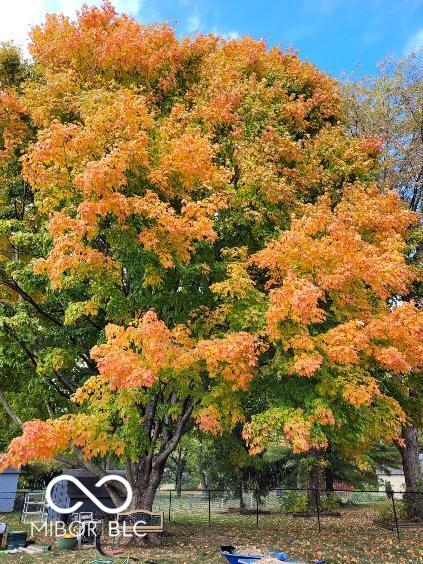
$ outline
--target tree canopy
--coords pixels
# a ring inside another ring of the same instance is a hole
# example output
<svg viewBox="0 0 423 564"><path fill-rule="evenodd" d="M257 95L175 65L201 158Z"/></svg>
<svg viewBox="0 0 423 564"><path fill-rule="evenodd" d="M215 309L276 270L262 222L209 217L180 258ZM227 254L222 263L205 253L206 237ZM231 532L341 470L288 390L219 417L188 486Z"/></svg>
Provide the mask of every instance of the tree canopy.
<svg viewBox="0 0 423 564"><path fill-rule="evenodd" d="M0 106L1 154L1 330L4 355L1 387L10 388L16 363L23 382L38 382L37 394L48 405L51 397L61 397L49 419L25 422L22 435L12 441L2 463L15 465L72 451L98 472L97 459L109 453L121 460L136 491L135 503L150 504L167 459L193 424L214 436L239 424L253 454L276 444L301 453L335 444L348 457L357 458L379 439L398 439L406 415L397 400L385 392L385 379L406 378L421 362L421 313L406 297L417 273L406 261L408 232L419 221L392 190L380 190L376 182L380 141L377 137L349 136L337 83L292 52L271 48L248 37L227 40L211 35L179 40L168 25L141 25L125 15L117 15L108 1L100 8L83 8L75 21L53 14L32 31L30 49L34 61L28 70L1 81ZM254 413L247 409L248 396L258 398Z"/></svg>

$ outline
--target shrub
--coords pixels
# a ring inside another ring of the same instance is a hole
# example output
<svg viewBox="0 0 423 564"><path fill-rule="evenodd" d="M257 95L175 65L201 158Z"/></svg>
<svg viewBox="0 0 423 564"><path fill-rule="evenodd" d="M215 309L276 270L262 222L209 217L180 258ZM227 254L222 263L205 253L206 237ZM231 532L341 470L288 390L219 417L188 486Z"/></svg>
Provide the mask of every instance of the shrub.
<svg viewBox="0 0 423 564"><path fill-rule="evenodd" d="M283 493L281 501L281 508L289 513L293 513L306 512L308 509L308 500L307 493L294 491L287 491Z"/></svg>
<svg viewBox="0 0 423 564"><path fill-rule="evenodd" d="M338 509L343 503L339 496L334 492L330 492L321 496L320 507L322 511L332 511Z"/></svg>
<svg viewBox="0 0 423 564"><path fill-rule="evenodd" d="M382 521L389 522L394 521L394 515L392 501L393 500L389 499L384 501L379 505L378 510L378 519ZM395 500L395 507L398 521L403 521L408 519L406 508L403 501Z"/></svg>

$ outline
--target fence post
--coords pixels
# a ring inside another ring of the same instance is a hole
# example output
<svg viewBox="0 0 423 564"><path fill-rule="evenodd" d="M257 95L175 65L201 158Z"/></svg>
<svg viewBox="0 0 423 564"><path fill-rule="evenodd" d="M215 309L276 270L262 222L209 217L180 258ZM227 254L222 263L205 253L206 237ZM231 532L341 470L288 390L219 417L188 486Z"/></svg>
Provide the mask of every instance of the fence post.
<svg viewBox="0 0 423 564"><path fill-rule="evenodd" d="M318 522L318 526L319 532L321 532L321 528L320 513L320 507L319 494L319 490L317 487L315 491L316 499L316 505Z"/></svg>
<svg viewBox="0 0 423 564"><path fill-rule="evenodd" d="M209 488L208 490L208 523L210 526L211 522L211 492Z"/></svg>
<svg viewBox="0 0 423 564"><path fill-rule="evenodd" d="M400 541L400 534L399 529L397 516L394 497L394 493L395 492L391 491L391 497L393 508L394 517L395 521L396 530L398 541Z"/></svg>
<svg viewBox="0 0 423 564"><path fill-rule="evenodd" d="M168 516L168 520L170 523L171 519L171 514L172 496L172 490L169 490L169 499Z"/></svg>

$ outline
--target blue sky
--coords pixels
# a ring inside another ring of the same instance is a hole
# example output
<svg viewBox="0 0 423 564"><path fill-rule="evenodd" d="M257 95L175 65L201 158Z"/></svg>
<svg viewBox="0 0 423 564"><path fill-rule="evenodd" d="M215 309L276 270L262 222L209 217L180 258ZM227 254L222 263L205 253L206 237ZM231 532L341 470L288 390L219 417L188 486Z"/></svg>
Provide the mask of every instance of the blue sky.
<svg viewBox="0 0 423 564"><path fill-rule="evenodd" d="M174 24L179 35L214 32L233 38L247 34L257 38L263 38L271 45L277 44L298 49L301 56L337 77L352 71L362 74L375 71L377 62L389 54L395 57L401 57L408 51L423 45L423 0L207 0L116 0L115 4L118 10L127 12L140 21L147 22L167 21ZM60 11L72 16L82 4L83 0L11 0L2 7L2 17L0 21L0 40L13 39L23 46L30 26L40 22L46 11ZM102 0L95 0L87 3L99 4Z"/></svg>

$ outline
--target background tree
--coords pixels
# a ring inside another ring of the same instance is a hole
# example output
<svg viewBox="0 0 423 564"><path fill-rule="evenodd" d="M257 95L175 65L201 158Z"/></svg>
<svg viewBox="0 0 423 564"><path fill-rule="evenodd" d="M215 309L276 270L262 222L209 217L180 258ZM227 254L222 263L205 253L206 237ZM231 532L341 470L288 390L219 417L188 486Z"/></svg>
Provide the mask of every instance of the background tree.
<svg viewBox="0 0 423 564"><path fill-rule="evenodd" d="M397 61L388 59L379 65L379 73L358 79L353 76L347 78L342 85L348 123L352 134L356 136L376 136L382 141L382 150L378 180L382 189L395 189L409 204L411 209L415 211L421 210L423 201L423 50L419 50L408 55L405 59Z"/></svg>
<svg viewBox="0 0 423 564"><path fill-rule="evenodd" d="M381 189L392 189L398 192L414 211L421 211L423 203L423 51L419 50L399 61L387 60L380 65L378 74L360 79L350 78L343 83L343 92L348 122L352 135L375 135L382 141L382 149L378 179ZM407 491L414 492L420 490L423 484L423 477L419 460L419 449L418 430L422 428L422 373L414 371L406 378L396 378L387 380L387 389L401 404L408 417L407 424L403 427L402 434L403 441L397 444L401 456ZM410 234L411 246L408 258L413 265L421 265L422 241L421 225ZM423 508L420 498L412 493L405 497L410 514L422 518ZM416 299L421 304L421 278L410 288L409 299Z"/></svg>
<svg viewBox="0 0 423 564"><path fill-rule="evenodd" d="M179 443L176 449L169 457L165 471L164 478L173 483L178 497L182 495L182 489L191 487L195 489L199 488L199 482L198 469L195 463L197 444L196 436L190 435L185 435Z"/></svg>
<svg viewBox="0 0 423 564"><path fill-rule="evenodd" d="M237 427L232 433L225 433L214 439L209 439L206 453L205 466L207 470L207 484L210 489L218 489L226 494L231 493L238 502L240 511L246 509L245 496L247 492L259 497L265 494L270 490L280 486L284 477L284 463L286 458L293 456L287 452L277 458L271 460L263 456L251 456L241 436L241 428Z"/></svg>

